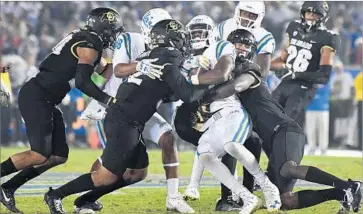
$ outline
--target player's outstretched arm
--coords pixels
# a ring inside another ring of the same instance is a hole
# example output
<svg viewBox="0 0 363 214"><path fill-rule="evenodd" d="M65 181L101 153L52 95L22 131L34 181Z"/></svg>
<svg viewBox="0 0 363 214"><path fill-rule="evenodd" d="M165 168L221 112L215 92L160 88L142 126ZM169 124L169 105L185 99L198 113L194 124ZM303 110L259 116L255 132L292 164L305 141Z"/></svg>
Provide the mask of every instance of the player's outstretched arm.
<svg viewBox="0 0 363 214"><path fill-rule="evenodd" d="M162 80L166 82L166 83L171 89L176 97L180 99L184 102L189 103L198 100L208 91L208 87L206 86L195 86L191 85L181 73L178 66L170 64L164 66L164 71L162 76Z"/></svg>
<svg viewBox="0 0 363 214"><path fill-rule="evenodd" d="M234 58L232 55L223 55L218 59L217 64L214 66L215 67L207 72L199 73L191 76L191 80L194 85L213 85L221 83L226 81L230 79L232 71L235 67Z"/></svg>
<svg viewBox="0 0 363 214"><path fill-rule="evenodd" d="M115 100L114 99L114 98L105 93L96 86L91 79L91 76L94 71L94 63L97 59L98 55L98 52L94 49L89 48L77 47L77 53L79 60L78 58L77 71L75 77L75 86L87 95L103 103L108 105Z"/></svg>

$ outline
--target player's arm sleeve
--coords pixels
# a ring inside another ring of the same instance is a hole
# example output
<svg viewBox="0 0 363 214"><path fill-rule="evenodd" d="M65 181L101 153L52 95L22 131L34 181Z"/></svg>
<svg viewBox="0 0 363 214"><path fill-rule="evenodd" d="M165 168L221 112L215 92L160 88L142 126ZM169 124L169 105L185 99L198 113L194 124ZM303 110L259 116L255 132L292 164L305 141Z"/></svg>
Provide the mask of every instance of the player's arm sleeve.
<svg viewBox="0 0 363 214"><path fill-rule="evenodd" d="M175 65L168 65L166 66L165 66L162 78L171 89L175 96L180 99L184 102L189 103L195 101L199 99L208 91L208 87L196 86L194 86L188 82L185 78L181 73L179 67Z"/></svg>
<svg viewBox="0 0 363 214"><path fill-rule="evenodd" d="M94 63L98 56L97 48L93 48L89 45L88 47L82 47L78 46L77 48L78 62L77 67L77 71L75 75L75 86L84 93L89 96L99 101L108 105L112 98L108 94L104 93L101 89L97 87L91 79L91 75L93 74L94 70Z"/></svg>

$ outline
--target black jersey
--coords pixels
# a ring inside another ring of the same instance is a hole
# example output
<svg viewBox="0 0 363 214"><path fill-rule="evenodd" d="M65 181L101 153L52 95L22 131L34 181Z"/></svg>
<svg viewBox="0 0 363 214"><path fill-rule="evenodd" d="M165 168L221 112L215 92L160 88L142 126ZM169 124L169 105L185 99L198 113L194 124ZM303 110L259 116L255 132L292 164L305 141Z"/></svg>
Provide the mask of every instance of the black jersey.
<svg viewBox="0 0 363 214"><path fill-rule="evenodd" d="M163 65L167 64L162 71L163 71L162 80L156 79L152 79L146 75L138 72L128 77L127 81L121 84L116 95L117 100L117 104L125 114L126 117L130 120L142 123L146 123L156 111L158 104L164 100L170 98L173 94L177 99L181 99L185 102L189 102L197 99L202 96L207 89L204 87L193 86L189 83L187 81L180 71L182 65L185 59L177 49L169 48L156 48L151 51L145 53L140 56L144 59L148 58L153 59L157 58L160 59L154 63L158 65Z"/></svg>
<svg viewBox="0 0 363 214"><path fill-rule="evenodd" d="M318 28L314 31L306 32L303 29L300 21L293 21L289 23L287 28L286 33L288 37L288 44L286 48L288 55L286 61L286 65L291 71L296 72L315 72L319 70L319 67L321 55L321 49L324 47L332 48L331 49L336 52L340 44L340 36L332 31L323 26Z"/></svg>
<svg viewBox="0 0 363 214"><path fill-rule="evenodd" d="M96 66L99 62L102 55L103 47L102 41L97 34L89 31L83 30L76 30L69 34L64 38L53 48L51 53L42 61L39 68L40 72L37 74L36 79L39 84L51 95L50 99L56 103L59 103L69 91L73 85L71 80L75 78L75 75L77 70L78 58L76 48L81 47L92 48L99 52L98 58L94 64Z"/></svg>

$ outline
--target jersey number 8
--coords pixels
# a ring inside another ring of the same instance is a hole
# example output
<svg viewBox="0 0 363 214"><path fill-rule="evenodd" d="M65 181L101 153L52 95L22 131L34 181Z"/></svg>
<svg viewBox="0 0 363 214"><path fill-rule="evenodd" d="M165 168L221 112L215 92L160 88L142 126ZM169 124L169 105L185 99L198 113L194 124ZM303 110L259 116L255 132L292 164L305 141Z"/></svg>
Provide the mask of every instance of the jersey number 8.
<svg viewBox="0 0 363 214"><path fill-rule="evenodd" d="M288 57L286 61L286 66L294 72L305 72L307 69L309 65L309 60L311 60L312 56L312 54L310 50L305 49L297 50L296 46L290 45L287 50L288 54Z"/></svg>

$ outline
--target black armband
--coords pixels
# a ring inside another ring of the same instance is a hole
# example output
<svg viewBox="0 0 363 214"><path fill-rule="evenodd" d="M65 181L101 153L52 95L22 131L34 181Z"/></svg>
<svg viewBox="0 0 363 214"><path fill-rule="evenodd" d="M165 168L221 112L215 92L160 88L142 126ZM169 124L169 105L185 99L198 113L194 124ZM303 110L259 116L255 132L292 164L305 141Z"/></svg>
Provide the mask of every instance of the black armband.
<svg viewBox="0 0 363 214"><path fill-rule="evenodd" d="M108 105L112 102L113 102L112 97L105 93L96 86L91 79L91 76L94 71L94 66L87 64L78 64L77 67L77 71L75 75L75 85L76 87L87 95L97 100L98 101Z"/></svg>
<svg viewBox="0 0 363 214"><path fill-rule="evenodd" d="M332 70L332 65L320 65L320 69L318 71L314 72L296 72L295 75L295 79L298 79L308 81L315 84L326 84L329 80L330 75Z"/></svg>

